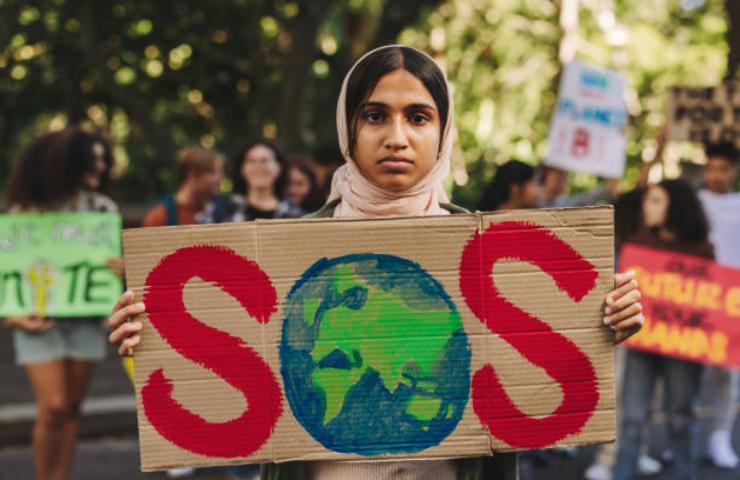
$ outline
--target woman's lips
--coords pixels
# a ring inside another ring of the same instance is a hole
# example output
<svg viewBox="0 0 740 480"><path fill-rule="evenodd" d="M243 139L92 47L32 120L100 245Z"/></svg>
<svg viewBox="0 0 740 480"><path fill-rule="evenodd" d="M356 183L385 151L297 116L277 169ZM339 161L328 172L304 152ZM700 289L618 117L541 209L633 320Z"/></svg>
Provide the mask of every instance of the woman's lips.
<svg viewBox="0 0 740 480"><path fill-rule="evenodd" d="M404 173L410 170L414 166L414 162L407 158L403 157L385 157L378 162L386 171L393 173Z"/></svg>

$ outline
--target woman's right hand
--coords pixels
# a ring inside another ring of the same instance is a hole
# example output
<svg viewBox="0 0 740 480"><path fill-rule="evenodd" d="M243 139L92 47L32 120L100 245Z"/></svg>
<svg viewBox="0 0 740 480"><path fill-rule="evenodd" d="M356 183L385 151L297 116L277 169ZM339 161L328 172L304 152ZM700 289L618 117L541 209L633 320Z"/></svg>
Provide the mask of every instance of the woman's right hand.
<svg viewBox="0 0 740 480"><path fill-rule="evenodd" d="M143 303L134 303L134 295L131 290L127 290L119 299L114 307L111 315L107 321L108 326L111 331L109 338L110 343L119 346L118 350L118 354L122 356L133 356L133 350L140 342L140 337L139 333L143 326L141 322L137 321L133 321L133 317L145 312L145 307Z"/></svg>
<svg viewBox="0 0 740 480"><path fill-rule="evenodd" d="M18 328L29 333L41 333L46 331L55 326L57 324L54 320L36 315L25 315L27 316L7 317L6 320L6 324L14 328Z"/></svg>

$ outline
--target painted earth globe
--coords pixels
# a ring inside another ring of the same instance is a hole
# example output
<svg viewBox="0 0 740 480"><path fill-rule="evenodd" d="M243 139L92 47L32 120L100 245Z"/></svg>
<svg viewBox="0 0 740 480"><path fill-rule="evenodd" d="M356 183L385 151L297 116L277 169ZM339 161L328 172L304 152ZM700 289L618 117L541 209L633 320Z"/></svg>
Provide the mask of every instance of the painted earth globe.
<svg viewBox="0 0 740 480"><path fill-rule="evenodd" d="M294 415L304 428L325 447L334 451L364 455L417 452L438 444L454 430L461 418L469 396L470 378L470 347L457 309L439 282L415 263L394 255L359 254L320 260L310 267L294 285L286 298L280 351L281 369L287 399Z"/></svg>

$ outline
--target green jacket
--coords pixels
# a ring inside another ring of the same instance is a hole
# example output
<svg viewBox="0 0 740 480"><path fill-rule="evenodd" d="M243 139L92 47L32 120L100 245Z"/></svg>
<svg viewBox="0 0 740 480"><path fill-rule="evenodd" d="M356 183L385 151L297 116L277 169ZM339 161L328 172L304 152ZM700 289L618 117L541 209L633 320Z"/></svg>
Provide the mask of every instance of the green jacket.
<svg viewBox="0 0 740 480"><path fill-rule="evenodd" d="M517 461L517 453L505 453L487 457L467 458L454 460L457 472L457 480L518 480ZM309 462L289 462L278 464L261 464L261 480L310 480ZM317 211L303 218L329 218L333 216L334 211L341 200L337 199L327 204ZM466 209L452 204L441 204L442 208L453 214L469 213Z"/></svg>

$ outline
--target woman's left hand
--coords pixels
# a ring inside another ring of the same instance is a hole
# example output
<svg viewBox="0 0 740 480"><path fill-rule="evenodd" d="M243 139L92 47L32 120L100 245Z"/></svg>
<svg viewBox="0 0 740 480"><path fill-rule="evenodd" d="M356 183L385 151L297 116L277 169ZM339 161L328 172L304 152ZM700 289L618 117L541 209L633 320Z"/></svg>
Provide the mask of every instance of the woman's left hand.
<svg viewBox="0 0 740 480"><path fill-rule="evenodd" d="M610 327L615 333L615 343L619 343L630 337L641 329L644 321L644 317L642 313L642 306L639 301L641 297L634 271L625 273L619 273L615 275L615 289L607 295L605 311L604 324Z"/></svg>

